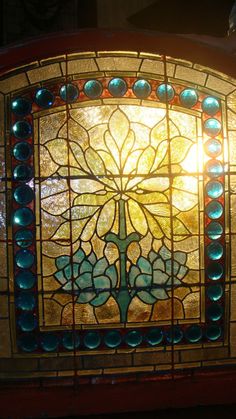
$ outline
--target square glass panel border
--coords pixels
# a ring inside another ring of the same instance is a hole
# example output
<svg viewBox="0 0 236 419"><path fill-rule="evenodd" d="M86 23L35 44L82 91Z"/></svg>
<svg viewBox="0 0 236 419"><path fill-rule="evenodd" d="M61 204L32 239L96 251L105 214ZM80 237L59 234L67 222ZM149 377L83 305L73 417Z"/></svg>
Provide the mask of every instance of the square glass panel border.
<svg viewBox="0 0 236 419"><path fill-rule="evenodd" d="M29 91L11 100L11 164L7 169L12 182L12 215L11 225L13 260L16 343L21 352L40 352L146 347L169 345L220 342L224 340L225 231L225 203L224 146L222 107L222 99L190 87L156 80L117 76L86 80L81 79L53 84Z"/></svg>

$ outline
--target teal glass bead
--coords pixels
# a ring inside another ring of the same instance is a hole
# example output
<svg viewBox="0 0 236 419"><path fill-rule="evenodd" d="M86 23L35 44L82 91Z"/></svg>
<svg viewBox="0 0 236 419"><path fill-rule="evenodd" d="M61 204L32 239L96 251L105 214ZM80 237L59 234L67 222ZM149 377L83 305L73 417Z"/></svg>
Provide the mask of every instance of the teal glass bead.
<svg viewBox="0 0 236 419"><path fill-rule="evenodd" d="M20 230L18 230L15 235L15 241L18 246L23 248L27 248L27 247L31 246L31 245L33 241L33 235L31 231L30 230L22 229Z"/></svg>
<svg viewBox="0 0 236 419"><path fill-rule="evenodd" d="M174 326L168 330L166 334L166 338L168 343L172 344L176 344L180 342L183 338L183 333L179 326Z"/></svg>
<svg viewBox="0 0 236 419"><path fill-rule="evenodd" d="M215 341L219 339L221 337L222 331L221 327L215 324L208 326L206 330L206 337L211 341Z"/></svg>
<svg viewBox="0 0 236 419"><path fill-rule="evenodd" d="M223 250L224 252L223 246L218 242L214 241L208 245L206 251L207 251L207 255L209 259L214 260L219 260L223 255Z"/></svg>
<svg viewBox="0 0 236 419"><path fill-rule="evenodd" d="M19 268L26 269L30 268L33 265L34 261L34 256L30 250L22 249L16 253L15 258L16 263Z"/></svg>
<svg viewBox="0 0 236 419"><path fill-rule="evenodd" d="M221 162L220 162L216 160L211 160L207 162L206 167L206 171L208 175L208 176L213 178L221 176L223 174L224 170L222 165Z"/></svg>
<svg viewBox="0 0 236 419"><path fill-rule="evenodd" d="M32 168L30 166L23 164L19 164L21 165L18 165L14 168L13 175L14 180L19 181L28 181L32 178L33 174Z"/></svg>
<svg viewBox="0 0 236 419"><path fill-rule="evenodd" d="M207 295L210 300L216 302L214 301L218 301L223 295L223 287L219 284L215 284L217 285L212 285L207 288Z"/></svg>
<svg viewBox="0 0 236 419"><path fill-rule="evenodd" d="M214 116L220 109L220 104L219 100L214 97L208 96L202 102L202 110L206 113L211 116Z"/></svg>
<svg viewBox="0 0 236 419"><path fill-rule="evenodd" d="M28 143L24 142L19 142L14 146L13 150L13 154L16 159L20 161L23 161L28 160L32 153L32 149L30 145Z"/></svg>
<svg viewBox="0 0 236 419"><path fill-rule="evenodd" d="M183 106L187 108L191 108L196 105L196 104L198 101L198 96L197 92L193 89L187 88L189 89L184 89L180 94L180 102Z"/></svg>
<svg viewBox="0 0 236 419"><path fill-rule="evenodd" d="M36 338L34 334L27 334L29 333L22 335L19 340L19 345L21 349L25 352L34 352L36 349L37 351L38 346Z"/></svg>
<svg viewBox="0 0 236 419"><path fill-rule="evenodd" d="M163 333L161 329L162 328L157 328L152 328L148 331L146 335L146 339L149 345L153 346L157 345L161 343L163 339Z"/></svg>
<svg viewBox="0 0 236 419"><path fill-rule="evenodd" d="M95 99L100 97L102 93L103 89L103 87L100 81L96 80L89 80L84 84L84 88L83 89L86 96L92 99Z"/></svg>
<svg viewBox="0 0 236 419"><path fill-rule="evenodd" d="M166 103L164 102L169 102L174 98L175 94L174 88L169 84L168 84L162 83L164 84L159 85L157 89L156 90L157 97L159 98L160 102Z"/></svg>
<svg viewBox="0 0 236 419"><path fill-rule="evenodd" d="M219 222L213 221L207 226L206 231L206 233L209 238L213 240L217 240L218 239L222 236L223 232L223 228L222 226Z"/></svg>
<svg viewBox="0 0 236 419"><path fill-rule="evenodd" d="M206 210L206 212L209 218L212 219L217 219L221 217L223 213L223 207L221 203L217 201L212 201L207 205Z"/></svg>
<svg viewBox="0 0 236 419"><path fill-rule="evenodd" d="M25 290L30 289L34 286L36 282L36 278L34 274L31 271L23 270L17 274L15 279L16 281L17 286L21 289Z"/></svg>
<svg viewBox="0 0 236 419"><path fill-rule="evenodd" d="M214 118L208 118L204 123L204 130L206 134L212 137L216 136L220 133L221 129L221 122Z"/></svg>
<svg viewBox="0 0 236 419"><path fill-rule="evenodd" d="M108 332L107 332L105 336L104 341L105 345L110 348L114 348L119 347L122 341L122 338L120 332L116 330L112 330Z"/></svg>
<svg viewBox="0 0 236 419"><path fill-rule="evenodd" d="M20 98L15 98L11 103L11 110L15 115L20 116L25 116L31 112L31 110L32 106L30 101L22 97L18 97Z"/></svg>
<svg viewBox="0 0 236 419"><path fill-rule="evenodd" d="M69 331L63 333L62 343L65 349L73 351L71 350L73 350L78 348L80 344L80 339L78 333Z"/></svg>
<svg viewBox="0 0 236 419"><path fill-rule="evenodd" d="M150 95L151 91L151 86L149 82L143 79L140 79L135 82L133 86L133 91L136 97L141 99L145 99L146 98Z"/></svg>
<svg viewBox="0 0 236 419"><path fill-rule="evenodd" d="M34 309L35 305L35 298L33 294L28 292L21 292L17 298L16 301L17 308L27 311L31 311Z"/></svg>
<svg viewBox="0 0 236 419"><path fill-rule="evenodd" d="M59 341L57 335L52 333L46 333L48 334L43 334L41 338L41 346L44 351L48 352L52 352L57 350L59 343Z"/></svg>
<svg viewBox="0 0 236 419"><path fill-rule="evenodd" d="M215 138L211 139L210 139L205 143L204 148L207 155L214 158L218 156L222 153L222 143L217 139L213 139Z"/></svg>
<svg viewBox="0 0 236 419"><path fill-rule="evenodd" d="M185 332L185 336L188 341L192 343L195 343L200 341L202 337L202 330L200 326L198 325L193 325L189 327L188 327Z"/></svg>
<svg viewBox="0 0 236 419"><path fill-rule="evenodd" d="M22 121L17 121L12 127L12 132L13 134L17 139L24 140L28 139L32 134L32 128L30 124L26 121L24 120L20 120Z"/></svg>
<svg viewBox="0 0 236 419"><path fill-rule="evenodd" d="M208 278L214 281L221 279L222 276L224 271L223 270L223 266L218 262L211 262L207 267L206 271Z"/></svg>
<svg viewBox="0 0 236 419"><path fill-rule="evenodd" d="M13 217L13 222L14 224L19 226L20 227L24 227L28 226L32 223L34 219L34 215L30 208L26 208L28 207L24 207L16 210Z"/></svg>
<svg viewBox="0 0 236 419"><path fill-rule="evenodd" d="M95 349L100 346L101 342L101 337L99 332L98 332L90 331L92 332L88 332L85 334L83 342L85 347L89 349Z"/></svg>
<svg viewBox="0 0 236 419"><path fill-rule="evenodd" d="M79 95L79 91L76 85L69 83L67 84L62 86L60 90L60 96L62 100L69 103L74 102L76 101Z"/></svg>
<svg viewBox="0 0 236 419"><path fill-rule="evenodd" d="M219 321L223 314L223 309L221 305L216 303L213 303L208 307L206 311L207 317L209 319L212 321Z"/></svg>
<svg viewBox="0 0 236 419"><path fill-rule="evenodd" d="M142 336L140 332L141 331L136 330L132 330L128 332L125 337L125 341L128 346L135 347L139 346L142 342Z"/></svg>
<svg viewBox="0 0 236 419"><path fill-rule="evenodd" d="M30 332L34 330L37 324L37 321L35 316L33 313L26 311L25 310L18 318L18 324L21 330L25 332Z"/></svg>
<svg viewBox="0 0 236 419"><path fill-rule="evenodd" d="M22 186L18 186L14 191L13 195L16 202L21 205L26 205L30 203L33 200L34 196L33 190L27 185L20 185Z"/></svg>
<svg viewBox="0 0 236 419"><path fill-rule="evenodd" d="M48 108L52 106L54 102L54 96L52 92L45 88L41 88L43 89L40 89L36 92L34 100L37 105L42 108Z"/></svg>
<svg viewBox="0 0 236 419"><path fill-rule="evenodd" d="M120 97L124 96L127 91L128 88L125 80L121 78L114 78L109 82L108 87L108 89L111 95L112 95L115 97Z"/></svg>
<svg viewBox="0 0 236 419"><path fill-rule="evenodd" d="M224 189L222 183L218 181L210 181L206 186L206 192L209 197L213 199L219 198L223 193Z"/></svg>

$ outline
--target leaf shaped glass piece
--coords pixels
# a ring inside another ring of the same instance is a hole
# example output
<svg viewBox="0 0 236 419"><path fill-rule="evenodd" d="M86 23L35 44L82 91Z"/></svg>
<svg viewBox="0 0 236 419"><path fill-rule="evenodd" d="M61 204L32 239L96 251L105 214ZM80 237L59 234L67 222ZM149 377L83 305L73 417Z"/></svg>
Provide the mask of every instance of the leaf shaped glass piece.
<svg viewBox="0 0 236 419"><path fill-rule="evenodd" d="M128 203L128 209L131 222L135 230L139 232L140 234L145 235L147 232L148 227L144 213L139 205L133 200L129 200Z"/></svg>
<svg viewBox="0 0 236 419"><path fill-rule="evenodd" d="M114 200L111 200L105 204L101 210L99 216L97 226L97 233L99 237L103 237L107 232L111 230L112 224L113 226L115 216L116 204Z"/></svg>
<svg viewBox="0 0 236 419"><path fill-rule="evenodd" d="M106 171L104 163L102 159L99 155L97 151L93 150L92 148L88 148L85 152L85 156L87 164L92 174L101 176L106 174Z"/></svg>
<svg viewBox="0 0 236 419"><path fill-rule="evenodd" d="M122 111L118 109L112 115L109 121L109 130L117 145L119 150L121 150L124 142L128 134L130 128L129 123L129 121L126 115Z"/></svg>

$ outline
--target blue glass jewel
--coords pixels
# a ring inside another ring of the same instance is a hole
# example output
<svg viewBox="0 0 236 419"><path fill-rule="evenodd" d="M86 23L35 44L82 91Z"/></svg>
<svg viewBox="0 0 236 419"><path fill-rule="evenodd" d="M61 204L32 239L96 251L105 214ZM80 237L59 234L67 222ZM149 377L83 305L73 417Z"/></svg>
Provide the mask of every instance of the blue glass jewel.
<svg viewBox="0 0 236 419"><path fill-rule="evenodd" d="M56 351L58 347L59 343L59 341L57 335L52 333L49 333L42 335L41 340L41 345L42 349L48 352Z"/></svg>
<svg viewBox="0 0 236 419"><path fill-rule="evenodd" d="M35 95L35 100L36 104L42 108L48 108L52 106L54 102L54 96L52 92L45 88L42 88L38 90Z"/></svg>
<svg viewBox="0 0 236 419"><path fill-rule="evenodd" d="M208 245L207 248L207 256L212 260L219 260L223 255L223 251L224 251L223 247L220 242L214 241Z"/></svg>
<svg viewBox="0 0 236 419"><path fill-rule="evenodd" d="M223 187L222 183L218 181L210 181L206 186L206 192L209 197L213 199L219 198L223 193L224 190Z"/></svg>
<svg viewBox="0 0 236 419"><path fill-rule="evenodd" d="M213 116L218 112L220 108L220 104L218 100L214 97L208 96L202 102L202 108L204 112L211 116Z"/></svg>
<svg viewBox="0 0 236 419"><path fill-rule="evenodd" d="M30 145L28 143L24 142L20 142L16 143L13 149L13 154L16 159L22 161L28 160L32 153L32 149Z"/></svg>
<svg viewBox="0 0 236 419"><path fill-rule="evenodd" d="M222 151L222 146L221 142L217 139L212 138L214 139L210 139L205 143L204 147L207 154L212 157L216 157L220 155Z"/></svg>
<svg viewBox="0 0 236 419"><path fill-rule="evenodd" d="M77 86L73 84L69 83L67 84L62 86L60 90L60 97L61 97L63 101L71 103L76 101L79 95L79 92Z"/></svg>
<svg viewBox="0 0 236 419"><path fill-rule="evenodd" d="M23 248L27 248L27 247L31 246L31 245L33 241L33 235L31 231L30 230L22 229L20 230L18 230L15 235L15 241L18 246Z"/></svg>
<svg viewBox="0 0 236 419"><path fill-rule="evenodd" d="M218 177L222 175L224 171L223 167L220 161L215 160L211 160L207 162L206 167L206 171L209 177Z"/></svg>
<svg viewBox="0 0 236 419"><path fill-rule="evenodd" d="M184 89L180 94L180 101L183 106L187 108L191 108L191 107L195 106L198 101L198 96L197 92L193 89L187 88L189 89Z"/></svg>
<svg viewBox="0 0 236 419"><path fill-rule="evenodd" d="M108 89L112 96L113 95L115 97L120 97L124 96L127 91L128 88L125 80L121 78L114 78L109 82L108 87Z"/></svg>
<svg viewBox="0 0 236 419"><path fill-rule="evenodd" d="M34 261L34 256L30 250L29 250L24 249L20 250L16 253L15 258L16 263L19 268L26 269L30 268L33 265Z"/></svg>
<svg viewBox="0 0 236 419"><path fill-rule="evenodd" d="M192 325L186 329L185 336L188 341L192 343L195 343L199 341L202 337L202 331L200 326L198 325Z"/></svg>
<svg viewBox="0 0 236 419"><path fill-rule="evenodd" d="M32 223L34 219L34 215L30 208L26 208L28 207L24 207L16 210L13 217L13 223L21 227L24 227L29 225Z"/></svg>
<svg viewBox="0 0 236 419"><path fill-rule="evenodd" d="M34 309L35 305L35 298L33 294L28 292L21 292L18 296L16 300L16 304L19 309L27 311L31 311Z"/></svg>
<svg viewBox="0 0 236 419"><path fill-rule="evenodd" d="M32 168L30 166L23 164L19 164L21 165L18 165L14 168L13 175L14 180L21 181L28 181L32 178L33 174Z"/></svg>
<svg viewBox="0 0 236 419"><path fill-rule="evenodd" d="M67 350L71 350L71 351L79 347L80 343L80 339L78 333L69 331L68 332L64 332L62 340L62 343L65 349L66 348Z"/></svg>
<svg viewBox="0 0 236 419"><path fill-rule="evenodd" d="M141 331L135 330L130 330L125 336L125 340L126 344L132 347L136 347L140 345L142 342L142 336L140 332Z"/></svg>
<svg viewBox="0 0 236 419"><path fill-rule="evenodd" d="M14 191L13 195L16 202L21 205L26 205L30 203L33 199L34 195L33 190L27 185L20 185L22 186L18 186Z"/></svg>
<svg viewBox="0 0 236 419"><path fill-rule="evenodd" d="M14 114L18 116L25 116L31 112L31 110L32 106L30 101L22 97L18 97L20 98L15 98L11 103L11 109Z"/></svg>
<svg viewBox="0 0 236 419"><path fill-rule="evenodd" d="M94 99L98 98L101 96L103 89L103 87L100 81L96 80L90 80L85 83L83 88L84 92L89 98Z"/></svg>
<svg viewBox="0 0 236 419"><path fill-rule="evenodd" d="M150 83L147 80L141 79L135 82L133 86L133 91L136 97L141 99L145 99L146 98L150 95L151 91L151 87Z"/></svg>
<svg viewBox="0 0 236 419"><path fill-rule="evenodd" d="M207 294L208 298L212 301L218 301L223 295L223 287L219 284L215 284L217 285L212 285L207 288Z"/></svg>
<svg viewBox="0 0 236 419"><path fill-rule="evenodd" d="M222 276L224 271L223 272L223 267L220 263L216 262L212 262L207 266L206 271L208 278L214 281L217 280L221 279Z"/></svg>
<svg viewBox="0 0 236 419"><path fill-rule="evenodd" d="M38 346L36 338L34 334L27 334L29 333L22 335L19 340L19 344L22 350L26 352L32 352L36 350Z"/></svg>
<svg viewBox="0 0 236 419"><path fill-rule="evenodd" d="M26 332L30 332L34 330L37 324L37 321L35 316L33 313L26 311L25 310L18 318L18 324L22 331Z"/></svg>
<svg viewBox="0 0 236 419"><path fill-rule="evenodd" d="M107 332L105 336L104 341L105 345L110 348L114 348L119 347L122 341L122 338L120 332L116 330L112 330L108 332Z"/></svg>
<svg viewBox="0 0 236 419"><path fill-rule="evenodd" d="M212 321L217 321L221 318L223 314L223 310L222 306L216 303L212 303L207 309L206 313L208 318Z"/></svg>
<svg viewBox="0 0 236 419"><path fill-rule="evenodd" d="M17 284L20 289L24 289L25 290L30 289L35 285L36 279L35 275L30 271L24 270L22 270L17 274L15 279Z"/></svg>
<svg viewBox="0 0 236 419"><path fill-rule="evenodd" d="M32 128L30 124L27 121L23 120L19 120L21 121L17 121L12 127L12 132L13 134L17 139L24 140L28 139L31 136L32 132Z"/></svg>
<svg viewBox="0 0 236 419"><path fill-rule="evenodd" d="M101 343L101 337L99 332L95 332L91 331L92 332L88 332L85 334L83 342L85 347L89 349L96 349Z"/></svg>
<svg viewBox="0 0 236 419"><path fill-rule="evenodd" d="M157 97L159 98L160 102L161 102L165 103L166 101L169 102L174 98L175 94L173 87L169 84L162 83L164 84L159 85L157 89L156 90Z"/></svg>
<svg viewBox="0 0 236 419"><path fill-rule="evenodd" d="M206 336L210 341L214 341L218 340L221 336L222 332L221 327L215 324L213 324L208 327L206 331Z"/></svg>
<svg viewBox="0 0 236 419"><path fill-rule="evenodd" d="M206 233L209 238L213 240L219 239L223 233L223 229L222 225L219 222L213 221L207 226L206 231Z"/></svg>
<svg viewBox="0 0 236 419"><path fill-rule="evenodd" d="M217 201L212 201L207 205L206 210L206 212L209 218L213 219L217 219L221 217L223 213L223 207L221 203Z"/></svg>
<svg viewBox="0 0 236 419"><path fill-rule="evenodd" d="M161 343L163 339L163 333L161 329L159 328L152 328L147 332L146 337L146 339L149 344L149 345L153 346L157 345Z"/></svg>
<svg viewBox="0 0 236 419"><path fill-rule="evenodd" d="M213 137L218 135L220 133L221 129L221 122L214 118L208 118L204 123L204 130L206 134Z"/></svg>
<svg viewBox="0 0 236 419"><path fill-rule="evenodd" d="M179 326L174 326L168 330L166 334L166 338L168 343L175 344L179 343L182 339L183 337L183 333Z"/></svg>

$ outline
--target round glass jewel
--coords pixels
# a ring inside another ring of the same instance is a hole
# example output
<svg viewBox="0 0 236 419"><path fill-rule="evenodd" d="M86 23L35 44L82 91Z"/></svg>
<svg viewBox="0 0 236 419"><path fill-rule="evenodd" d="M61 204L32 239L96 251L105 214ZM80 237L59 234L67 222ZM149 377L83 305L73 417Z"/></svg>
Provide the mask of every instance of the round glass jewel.
<svg viewBox="0 0 236 419"><path fill-rule="evenodd" d="M58 347L59 343L59 341L57 335L52 333L46 333L48 334L44 334L41 338L41 345L42 349L48 352L56 351Z"/></svg>
<svg viewBox="0 0 236 419"><path fill-rule="evenodd" d="M26 205L30 203L33 199L34 195L33 190L27 185L20 185L22 186L18 186L14 191L13 195L16 202L21 205Z"/></svg>
<svg viewBox="0 0 236 419"><path fill-rule="evenodd" d="M214 116L220 109L220 105L219 100L214 97L208 96L202 102L202 108L204 112L211 116Z"/></svg>
<svg viewBox="0 0 236 419"><path fill-rule="evenodd" d="M146 335L146 339L149 344L149 345L153 346L157 345L161 343L163 339L163 333L161 329L159 328L153 328L149 330Z"/></svg>
<svg viewBox="0 0 236 419"><path fill-rule="evenodd" d="M204 130L206 134L212 137L216 136L220 133L221 129L221 122L214 118L208 118L204 123Z"/></svg>
<svg viewBox="0 0 236 419"><path fill-rule="evenodd" d="M218 177L222 175L224 171L221 162L220 162L216 160L210 160L206 165L206 171L208 175L208 176L213 178Z"/></svg>
<svg viewBox="0 0 236 419"><path fill-rule="evenodd" d="M167 330L166 336L167 342L173 344L173 343L175 344L179 343L182 339L183 337L183 333L179 326L173 326L168 332Z"/></svg>
<svg viewBox="0 0 236 419"><path fill-rule="evenodd" d="M25 290L30 289L35 285L36 279L35 275L30 271L26 271L25 270L21 271L17 274L15 279L17 284L20 289L24 289Z"/></svg>
<svg viewBox="0 0 236 419"><path fill-rule="evenodd" d="M217 321L221 318L223 314L223 310L222 306L216 303L214 303L208 307L206 313L207 313L207 317L212 321Z"/></svg>
<svg viewBox="0 0 236 419"><path fill-rule="evenodd" d="M222 146L221 142L217 139L210 139L205 143L204 148L206 153L211 157L216 157L220 155L222 151Z"/></svg>
<svg viewBox="0 0 236 419"><path fill-rule="evenodd" d="M16 301L17 308L27 311L31 311L34 309L35 305L35 298L33 294L28 292L21 292L17 298Z"/></svg>
<svg viewBox="0 0 236 419"><path fill-rule="evenodd" d="M210 181L206 186L206 192L209 197L213 199L219 198L223 193L223 186L221 182L217 181Z"/></svg>
<svg viewBox="0 0 236 419"><path fill-rule="evenodd" d="M65 349L66 348L67 350L71 350L71 351L79 347L80 343L80 339L78 333L74 333L69 331L68 332L64 332L62 340L62 343Z"/></svg>
<svg viewBox="0 0 236 419"><path fill-rule="evenodd" d="M105 345L110 348L114 348L118 347L121 343L122 342L122 338L120 332L115 330L109 331L111 332L106 333L104 340Z"/></svg>
<svg viewBox="0 0 236 419"><path fill-rule="evenodd" d="M16 210L13 217L13 223L21 227L24 227L29 225L33 222L34 218L33 212L28 208L24 207Z"/></svg>
<svg viewBox="0 0 236 419"><path fill-rule="evenodd" d="M189 342L194 343L198 342L202 337L202 331L200 326L196 325L189 326L186 330L185 334L186 338Z"/></svg>
<svg viewBox="0 0 236 419"><path fill-rule="evenodd" d="M212 285L208 287L207 291L207 295L210 300L213 301L218 301L223 295L223 287L219 284L215 284L217 285Z"/></svg>
<svg viewBox="0 0 236 419"><path fill-rule="evenodd" d="M218 280L222 277L224 270L223 272L223 267L220 263L216 262L212 262L207 266L206 271L208 278L214 281L217 280Z"/></svg>
<svg viewBox="0 0 236 419"><path fill-rule="evenodd" d="M101 337L99 333L100 332L94 332L90 331L92 332L88 332L85 334L83 342L84 342L84 346L89 349L96 349L101 343Z"/></svg>
<svg viewBox="0 0 236 419"><path fill-rule="evenodd" d="M20 161L23 161L28 160L32 153L32 149L30 145L28 143L24 142L19 142L14 146L13 150L13 154L16 159Z"/></svg>
<svg viewBox="0 0 236 419"><path fill-rule="evenodd" d="M223 233L223 229L222 225L219 222L213 221L207 226L206 231L206 233L209 238L213 240L216 240L220 238Z"/></svg>
<svg viewBox="0 0 236 419"><path fill-rule="evenodd" d="M31 246L31 245L33 241L33 235L31 231L30 230L20 229L22 230L18 230L15 235L15 241L18 246L23 248L27 248L27 247Z"/></svg>
<svg viewBox="0 0 236 419"><path fill-rule="evenodd" d="M145 99L146 98L150 95L151 91L151 86L149 82L143 79L140 79L135 82L133 86L133 91L136 97L141 99Z"/></svg>
<svg viewBox="0 0 236 419"><path fill-rule="evenodd" d="M35 95L35 101L38 106L42 108L48 108L52 106L54 102L54 96L52 92L45 88L42 88L37 91Z"/></svg>
<svg viewBox="0 0 236 419"><path fill-rule="evenodd" d="M209 259L214 260L219 260L223 255L223 246L220 244L222 243L216 242L215 241L211 243L207 246L207 255Z"/></svg>
<svg viewBox="0 0 236 419"><path fill-rule="evenodd" d="M198 96L197 92L193 89L184 89L180 94L180 101L183 106L187 108L191 108L196 105L196 104L198 101Z"/></svg>
<svg viewBox="0 0 236 419"><path fill-rule="evenodd" d="M134 347L139 346L142 342L142 336L140 332L136 330L131 330L133 331L130 331L126 334L125 339L126 344L132 347Z"/></svg>
<svg viewBox="0 0 236 419"><path fill-rule="evenodd" d="M84 85L84 89L83 87L84 92L89 98L94 99L98 98L101 96L103 89L103 87L100 81L96 80L88 80Z"/></svg>
<svg viewBox="0 0 236 419"><path fill-rule="evenodd" d="M108 87L108 89L111 95L112 95L115 97L120 97L124 96L127 91L128 88L126 83L124 79L120 78L114 78L109 82Z"/></svg>
<svg viewBox="0 0 236 419"><path fill-rule="evenodd" d="M63 101L71 103L76 101L79 95L79 91L76 85L69 83L67 84L62 86L60 90L60 96Z"/></svg>
<svg viewBox="0 0 236 419"><path fill-rule="evenodd" d="M38 346L37 341L34 335L35 334L25 334L21 336L19 340L19 344L22 350L26 352L32 352L36 350Z"/></svg>
<svg viewBox="0 0 236 419"><path fill-rule="evenodd" d="M175 96L175 92L173 88L170 84L166 84L162 83L164 84L159 85L157 89L156 90L157 97L159 98L160 102L166 103L164 102L170 102L174 97Z"/></svg>
<svg viewBox="0 0 236 419"><path fill-rule="evenodd" d="M221 203L217 201L213 201L209 203L206 208L206 212L209 218L212 219L217 219L221 217L223 213L223 207Z"/></svg>
<svg viewBox="0 0 236 419"><path fill-rule="evenodd" d="M19 326L23 332L30 332L34 330L37 324L36 318L33 313L27 312L28 311L24 312L19 316L18 321Z"/></svg>
<svg viewBox="0 0 236 419"><path fill-rule="evenodd" d="M11 103L11 109L14 114L21 117L26 115L30 113L31 111L32 106L30 101L22 97L18 97L20 98L15 98Z"/></svg>
<svg viewBox="0 0 236 419"><path fill-rule="evenodd" d="M32 169L30 166L23 164L19 165L18 165L14 168L13 175L14 180L21 181L28 181L32 178L33 174Z"/></svg>
<svg viewBox="0 0 236 419"><path fill-rule="evenodd" d="M12 132L13 134L17 139L24 140L28 139L31 135L32 134L32 130L31 126L27 121L23 120L21 121L17 121L12 127Z"/></svg>
<svg viewBox="0 0 236 419"><path fill-rule="evenodd" d="M208 327L206 331L206 337L211 341L215 341L219 339L221 337L222 331L220 326L216 325L213 324Z"/></svg>
<svg viewBox="0 0 236 419"><path fill-rule="evenodd" d="M31 251L25 249L21 249L23 250L18 251L15 256L16 263L19 268L26 269L30 268L33 265L34 261L34 256Z"/></svg>

